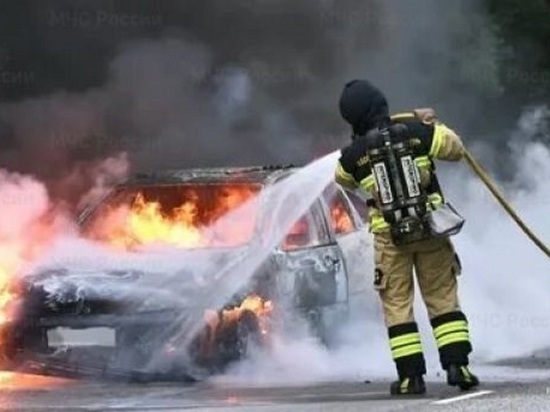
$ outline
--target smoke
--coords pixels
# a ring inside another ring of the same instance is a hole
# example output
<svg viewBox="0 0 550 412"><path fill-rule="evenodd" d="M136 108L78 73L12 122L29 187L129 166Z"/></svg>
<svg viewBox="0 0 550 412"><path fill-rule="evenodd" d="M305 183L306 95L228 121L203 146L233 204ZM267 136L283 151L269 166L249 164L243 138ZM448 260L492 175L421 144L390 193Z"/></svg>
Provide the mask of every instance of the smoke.
<svg viewBox="0 0 550 412"><path fill-rule="evenodd" d="M457 202L469 219L468 230L460 239L458 246L465 261L463 284L463 299L465 308L471 312L474 339L479 342L477 352L479 356L488 359L525 354L548 347L547 332L550 321L548 314L549 305L546 291L550 284L548 273L548 258L530 242L481 186L480 181L471 179L461 181L453 179ZM550 239L550 229L547 218L547 206L550 193L549 176L550 150L540 140L549 138L547 124L540 115L548 111L546 107L540 107L525 112L513 134L517 140L512 140L511 147L518 166L516 177L512 184L507 186L508 197L529 225L547 245Z"/></svg>
<svg viewBox="0 0 550 412"><path fill-rule="evenodd" d="M2 229L2 237L7 238L19 238L23 234L27 227L31 226L35 220L45 214L49 206L49 201L46 190L42 184L28 176L24 176L17 173L10 173L1 169L0 174L2 206L3 212L1 216L0 226ZM14 220L14 216L20 218Z"/></svg>
<svg viewBox="0 0 550 412"><path fill-rule="evenodd" d="M30 173L44 181L52 199L47 200L45 187L35 182L22 193L37 193L36 202L17 206L16 216L27 216L20 225L6 217L9 233L26 238L22 228L60 198L75 208L100 198L111 181L137 170L198 166L304 162L346 144L348 130L337 114L336 99L344 82L355 77L368 77L386 91L393 111L426 105L434 106L442 118L457 128L492 171L507 172L506 191L531 223L548 239L545 211L548 189L547 115L543 109L526 113L516 133L504 132L514 116L499 116L502 107L494 105L501 91L498 61L502 47L478 2L471 0L451 3L432 0L407 1L353 0L280 0L267 4L258 0L163 2L161 6L151 2L78 2L68 1L20 2L1 16L11 28L16 21L25 31L1 46L0 164L9 170ZM469 224L455 242L465 264L461 292L465 311L471 316L476 355L481 360L523 354L544 346L547 317L545 260L509 222L476 180L454 171L445 180ZM371 324L358 323L346 333L348 346L332 355L316 344L282 339L272 359L284 363L265 364L255 370L290 377L289 360L303 360L304 373L296 376L315 379L332 375L349 376L375 371L387 374L391 364L379 313ZM435 353L425 323L423 329L432 365Z"/></svg>
<svg viewBox="0 0 550 412"><path fill-rule="evenodd" d="M304 163L345 144L348 130L339 117L336 102L343 84L351 78L368 77L385 89L395 111L420 105L435 105L442 116L468 130L486 108L484 98L499 92L497 59L499 44L478 3L472 0L450 5L432 0L420 0L413 5L406 1L310 0L265 2L238 0L228 5L218 1L164 2L158 5L145 2L59 2L23 3L10 9L14 21L24 21L35 30L5 44L4 72L9 74L3 88L12 97L0 105L1 164L10 169L35 174L45 180L54 198L62 198L74 205L86 189L82 183L69 194L62 183L68 171L86 169L93 162L127 151L132 170L198 166L277 163ZM9 81L15 74L33 73L29 87ZM57 70L44 63L54 60Z"/></svg>
<svg viewBox="0 0 550 412"><path fill-rule="evenodd" d="M2 212L0 216L0 322L4 321L6 314L4 310L6 304L11 300L9 295L11 284L14 274L23 269L28 262L36 258L48 250L48 246L58 233L68 230L71 226L64 216L53 211L46 188L41 183L29 176L9 172L5 170L0 170L0 204Z"/></svg>

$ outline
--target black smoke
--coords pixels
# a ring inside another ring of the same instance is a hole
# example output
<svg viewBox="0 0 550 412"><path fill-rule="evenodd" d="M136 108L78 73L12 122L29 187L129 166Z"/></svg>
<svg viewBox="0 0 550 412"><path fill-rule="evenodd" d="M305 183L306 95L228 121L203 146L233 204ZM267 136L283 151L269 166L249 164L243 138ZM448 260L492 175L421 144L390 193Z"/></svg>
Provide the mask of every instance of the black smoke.
<svg viewBox="0 0 550 412"><path fill-rule="evenodd" d="M75 173L88 182L86 171L94 168L99 160L127 151L133 170L179 167L279 163L301 163L346 144L350 132L337 113L337 99L344 83L352 78L367 77L387 92L392 111L430 105L470 140L488 139L495 127L489 120L504 110L498 99L500 83L498 69L499 44L479 2L471 0L451 3L434 0L405 1L357 0L197 0L156 2L139 0L26 0L2 2L0 50L0 167L34 174L47 181L54 192L63 197L77 186Z"/></svg>

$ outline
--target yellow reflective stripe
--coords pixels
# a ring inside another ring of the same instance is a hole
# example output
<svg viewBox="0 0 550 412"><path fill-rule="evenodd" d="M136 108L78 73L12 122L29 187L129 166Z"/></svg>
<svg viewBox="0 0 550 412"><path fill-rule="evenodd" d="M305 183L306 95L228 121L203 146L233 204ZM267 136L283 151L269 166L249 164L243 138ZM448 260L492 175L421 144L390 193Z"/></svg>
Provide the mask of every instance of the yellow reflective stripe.
<svg viewBox="0 0 550 412"><path fill-rule="evenodd" d="M440 125L435 124L434 131L432 143L429 154L429 156L434 157L438 157L439 153L444 142L445 137L446 133L445 128Z"/></svg>
<svg viewBox="0 0 550 412"><path fill-rule="evenodd" d="M408 392L408 386L410 382L410 378L405 378L401 383L400 388L401 392L406 393L404 392Z"/></svg>
<svg viewBox="0 0 550 412"><path fill-rule="evenodd" d="M419 332L412 332L392 338L390 340L390 344L392 355L394 359L419 353L423 353L422 352L421 338Z"/></svg>
<svg viewBox="0 0 550 412"><path fill-rule="evenodd" d="M420 334L417 332L412 332L414 333L410 333L395 337L390 339L390 346L393 348L403 345L408 344L420 343Z"/></svg>
<svg viewBox="0 0 550 412"><path fill-rule="evenodd" d="M413 345L408 345L408 346L392 350L392 353L393 359L397 359L403 357L413 355L415 354L422 353L422 348L421 344L415 344Z"/></svg>
<svg viewBox="0 0 550 412"><path fill-rule="evenodd" d="M393 115L389 116L391 117L391 120L399 120L409 118L414 118L416 117L414 112L403 112L401 113L397 113Z"/></svg>
<svg viewBox="0 0 550 412"><path fill-rule="evenodd" d="M369 189L376 186L376 181L374 175L371 174L371 175L364 179L366 187Z"/></svg>
<svg viewBox="0 0 550 412"><path fill-rule="evenodd" d="M359 182L359 186L366 191L369 192L375 188L376 184L375 177L371 174Z"/></svg>
<svg viewBox="0 0 550 412"><path fill-rule="evenodd" d="M468 330L468 323L464 320L456 320L458 321L453 321L445 323L437 327L433 331L436 338L436 339L442 335L443 334L450 332L457 331Z"/></svg>
<svg viewBox="0 0 550 412"><path fill-rule="evenodd" d="M437 340L437 344L438 348L440 348L446 345L453 343L468 341L469 341L469 333L464 331L462 332L455 332L438 339Z"/></svg>
<svg viewBox="0 0 550 412"><path fill-rule="evenodd" d="M379 215L375 209L372 210L374 211L369 213L369 224L371 231L376 232L384 230L388 228L389 228L389 224L384 220L383 216Z"/></svg>
<svg viewBox="0 0 550 412"><path fill-rule="evenodd" d="M431 167L431 162L428 156L423 156L415 158L415 162L418 168L427 168Z"/></svg>
<svg viewBox="0 0 550 412"><path fill-rule="evenodd" d="M338 179L351 185L355 185L356 184L355 180L351 174L345 171L343 167L339 161L336 168L336 175Z"/></svg>

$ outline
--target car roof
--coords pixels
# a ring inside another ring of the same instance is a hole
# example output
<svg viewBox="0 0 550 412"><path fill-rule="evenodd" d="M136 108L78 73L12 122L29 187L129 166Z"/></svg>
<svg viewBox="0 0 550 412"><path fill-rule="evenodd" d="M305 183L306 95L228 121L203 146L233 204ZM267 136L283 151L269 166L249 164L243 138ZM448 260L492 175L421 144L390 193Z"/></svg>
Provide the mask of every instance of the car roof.
<svg viewBox="0 0 550 412"><path fill-rule="evenodd" d="M199 168L179 169L136 174L121 184L123 186L142 186L163 184L220 183L230 183L245 184L245 183L266 185L271 184L295 172L299 167L291 165L285 166L274 165L274 166L228 167L208 168Z"/></svg>

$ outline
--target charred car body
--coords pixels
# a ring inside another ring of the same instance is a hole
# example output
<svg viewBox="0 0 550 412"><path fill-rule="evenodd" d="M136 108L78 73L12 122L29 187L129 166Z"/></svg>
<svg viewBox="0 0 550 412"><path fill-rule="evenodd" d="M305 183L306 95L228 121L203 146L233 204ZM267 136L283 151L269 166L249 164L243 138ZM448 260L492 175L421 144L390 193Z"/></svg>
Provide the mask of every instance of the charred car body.
<svg viewBox="0 0 550 412"><path fill-rule="evenodd" d="M23 368L37 373L84 374L120 377L182 377L198 379L205 373L211 373L242 357L251 343L266 344L278 310L290 306L323 340L328 341L334 327L347 312L350 299L365 290L368 267L363 259L370 239L348 194L332 183L284 233L283 240L275 245L266 244L266 236L276 224L269 189L299 169L290 167L254 167L248 168L194 169L137 176L118 186L97 205L84 211L78 221L84 236L116 250L122 249L135 266L106 261L87 266L76 259L73 266L45 267L21 278L12 307L12 319L2 327L3 369ZM156 257L145 267L140 259L144 254ZM80 335L78 342L70 342L66 334ZM160 246L171 245L168 252ZM244 267L252 273L243 274Z"/></svg>

